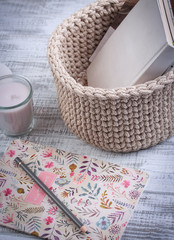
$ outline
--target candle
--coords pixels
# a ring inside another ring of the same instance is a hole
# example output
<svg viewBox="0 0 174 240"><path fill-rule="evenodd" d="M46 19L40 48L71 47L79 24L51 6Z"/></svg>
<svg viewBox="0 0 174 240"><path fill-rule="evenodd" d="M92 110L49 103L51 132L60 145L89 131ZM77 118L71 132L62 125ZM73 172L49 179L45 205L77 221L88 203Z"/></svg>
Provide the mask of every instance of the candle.
<svg viewBox="0 0 174 240"><path fill-rule="evenodd" d="M4 76L0 77L0 127L5 134L9 136L16 136L23 135L31 131L31 130L33 126L33 114L32 87L29 81L25 78L21 76L15 75L6 75L8 76Z"/></svg>

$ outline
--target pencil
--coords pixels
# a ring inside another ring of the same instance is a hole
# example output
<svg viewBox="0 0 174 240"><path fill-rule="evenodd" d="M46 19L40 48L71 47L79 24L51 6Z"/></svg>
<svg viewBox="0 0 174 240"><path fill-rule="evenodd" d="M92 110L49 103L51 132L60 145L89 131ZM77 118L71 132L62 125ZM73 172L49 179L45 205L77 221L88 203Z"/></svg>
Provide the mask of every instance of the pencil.
<svg viewBox="0 0 174 240"><path fill-rule="evenodd" d="M28 174L41 189L48 195L51 199L66 215L79 227L81 231L88 234L89 232L87 230L86 226L84 226L82 222L64 205L57 197L35 174L30 170L26 164L24 164L22 160L18 157L16 157L14 161Z"/></svg>

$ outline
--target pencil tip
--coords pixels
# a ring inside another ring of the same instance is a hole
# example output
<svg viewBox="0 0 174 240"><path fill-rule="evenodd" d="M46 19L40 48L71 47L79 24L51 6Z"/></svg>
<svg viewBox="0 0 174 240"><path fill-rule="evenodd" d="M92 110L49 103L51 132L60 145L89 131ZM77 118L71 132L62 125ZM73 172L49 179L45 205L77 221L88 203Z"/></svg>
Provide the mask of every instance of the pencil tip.
<svg viewBox="0 0 174 240"><path fill-rule="evenodd" d="M82 232L89 234L88 230L87 230L86 226L83 225L80 229Z"/></svg>

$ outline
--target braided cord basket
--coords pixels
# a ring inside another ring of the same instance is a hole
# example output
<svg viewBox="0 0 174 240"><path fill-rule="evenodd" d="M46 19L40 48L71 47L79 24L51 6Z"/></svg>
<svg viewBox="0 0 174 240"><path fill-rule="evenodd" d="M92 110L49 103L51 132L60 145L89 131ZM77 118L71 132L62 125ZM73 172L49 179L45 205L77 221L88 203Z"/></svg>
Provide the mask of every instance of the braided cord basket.
<svg viewBox="0 0 174 240"><path fill-rule="evenodd" d="M104 89L88 87L87 84L86 70L89 64L88 60L110 25L124 2L123 0L101 0L91 4L76 13L64 21L53 33L50 39L48 47L48 57L56 85L58 96L58 102L62 117L67 127L76 135L80 138L89 143L103 149L118 152L128 152L146 148L154 145L174 134L174 71L173 69L167 74L156 79L143 84L126 88L114 89Z"/></svg>

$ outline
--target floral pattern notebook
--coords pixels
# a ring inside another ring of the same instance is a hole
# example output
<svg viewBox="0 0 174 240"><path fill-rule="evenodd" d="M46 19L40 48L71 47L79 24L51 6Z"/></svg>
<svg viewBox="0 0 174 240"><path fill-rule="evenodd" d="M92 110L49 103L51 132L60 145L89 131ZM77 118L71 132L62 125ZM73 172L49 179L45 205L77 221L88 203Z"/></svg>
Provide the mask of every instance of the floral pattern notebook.
<svg viewBox="0 0 174 240"><path fill-rule="evenodd" d="M120 240L123 233L148 179L148 174L142 171L116 165L116 164L82 156L49 147L45 147L23 140L14 140L11 144L0 161L0 224L5 226L44 238L55 240L75 240L79 239L90 240ZM15 164L14 160L18 155L31 169L54 193L82 222L88 228L89 234L82 233L74 223L61 211L23 170Z"/></svg>

